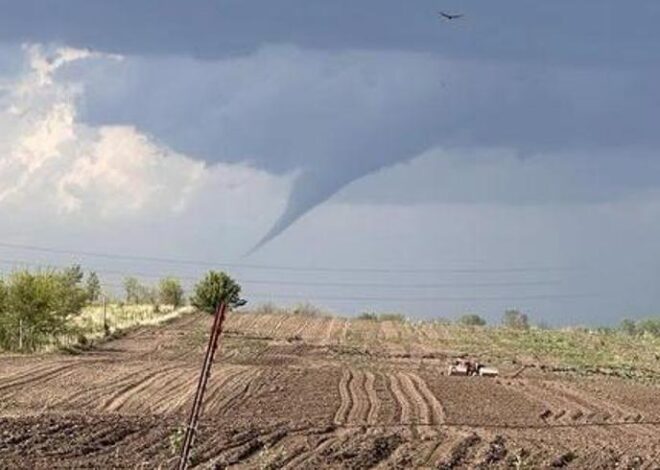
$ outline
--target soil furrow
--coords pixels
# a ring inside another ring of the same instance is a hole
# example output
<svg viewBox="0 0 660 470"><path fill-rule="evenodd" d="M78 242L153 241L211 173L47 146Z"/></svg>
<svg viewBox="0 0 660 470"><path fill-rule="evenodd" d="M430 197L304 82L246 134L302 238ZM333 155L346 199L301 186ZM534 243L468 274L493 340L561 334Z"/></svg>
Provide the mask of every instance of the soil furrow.
<svg viewBox="0 0 660 470"><path fill-rule="evenodd" d="M353 378L349 384L349 393L350 391L352 405L348 413L347 423L354 424L365 424L367 421L367 417L369 410L369 404L370 404L365 385L366 375L361 371L353 371Z"/></svg>
<svg viewBox="0 0 660 470"><path fill-rule="evenodd" d="M412 419L415 424L421 424L423 425L432 424L432 418L431 411L428 404L417 390L409 374L405 373L400 373L399 378L402 388L412 404L414 411L414 415Z"/></svg>
<svg viewBox="0 0 660 470"><path fill-rule="evenodd" d="M412 404L409 398L404 391L398 373L391 373L393 374L388 374L390 391L397 403L398 407L398 413L396 418L399 424L406 425L410 425L412 420L413 415Z"/></svg>
<svg viewBox="0 0 660 470"><path fill-rule="evenodd" d="M430 412L429 424L437 424L446 422L446 413L442 406L430 389L425 381L420 376L410 373L408 376L414 384L418 393L422 398L427 407Z"/></svg>
<svg viewBox="0 0 660 470"><path fill-rule="evenodd" d="M28 385L33 386L36 384L47 381L50 379L59 375L77 366L74 364L68 364L61 366L57 366L57 364L53 364L52 366L46 369L46 371L35 375L33 374L24 374L21 378L0 386L0 392L3 392L3 395L7 396L8 392L5 391L18 387L22 387Z"/></svg>
<svg viewBox="0 0 660 470"><path fill-rule="evenodd" d="M158 378L164 371L157 370L144 376L139 380L130 382L130 383L116 392L101 405L100 409L104 411L117 411L133 396L142 390L148 388L150 384Z"/></svg>
<svg viewBox="0 0 660 470"><path fill-rule="evenodd" d="M367 396L369 402L369 406L367 412L366 420L369 425L375 425L378 421L378 417L380 405L380 401L376 392L375 385L375 375L371 372L367 371L365 374L365 383L364 383Z"/></svg>
<svg viewBox="0 0 660 470"><path fill-rule="evenodd" d="M338 387L341 401L340 405L335 415L334 420L334 424L346 424L348 421L350 411L353 406L353 397L351 393L351 383L354 377L352 371L348 368L344 368Z"/></svg>

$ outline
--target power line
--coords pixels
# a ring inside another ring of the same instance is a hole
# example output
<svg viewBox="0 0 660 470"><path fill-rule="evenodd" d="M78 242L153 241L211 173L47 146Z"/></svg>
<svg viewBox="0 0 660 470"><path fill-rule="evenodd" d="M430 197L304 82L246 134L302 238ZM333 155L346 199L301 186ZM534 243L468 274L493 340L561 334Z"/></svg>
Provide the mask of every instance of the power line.
<svg viewBox="0 0 660 470"><path fill-rule="evenodd" d="M554 286L562 284L561 280L535 281L509 281L475 282L419 283L391 283L369 282L335 282L313 281L294 281L275 279L248 279L241 279L242 283L249 284L266 285L332 287L364 287L398 289L422 289L445 288L480 287L521 287ZM121 275L126 276L159 279L167 276L157 274L89 267L87 270L96 272L100 274ZM69 265L46 263L38 263L33 261L0 259L0 264L13 265L23 265L41 268L65 268ZM199 276L178 275L177 273L167 273L180 279L187 280L199 280Z"/></svg>
<svg viewBox="0 0 660 470"><path fill-rule="evenodd" d="M417 273L421 274L440 273L517 273L573 271L577 268L548 266L526 267L474 268L414 268L396 267L392 268L350 267L333 267L276 265L264 264L232 263L217 261L206 261L175 258L129 255L101 252L63 249L32 245L0 242L0 247L57 254L61 254L119 260L148 262L172 264L214 267L222 266L239 269L255 269L300 272L324 272L333 273L352 272L375 273Z"/></svg>
<svg viewBox="0 0 660 470"><path fill-rule="evenodd" d="M578 298L586 298L599 296L596 294L545 294L521 296L500 296L468 297L364 297L342 296L318 296L314 295L306 296L299 295L277 294L251 293L253 297L301 300L308 300L306 299L321 300L354 301L387 302L444 302L477 301L513 301L536 300L566 300Z"/></svg>
<svg viewBox="0 0 660 470"><path fill-rule="evenodd" d="M157 274L129 271L108 269L104 268L98 269L92 266L85 269L87 270L102 274L119 275L135 277L139 277L160 279L167 276ZM29 266L46 269L52 268L61 269L72 266L70 264L42 263L32 261L0 259L0 264L19 266ZM194 280L199 280L198 276L177 275L175 276L181 279Z"/></svg>
<svg viewBox="0 0 660 470"><path fill-rule="evenodd" d="M379 302L393 302L412 303L435 302L499 302L503 301L507 302L541 300L549 300L553 301L568 300L579 298L588 298L597 296L599 294L547 294L516 296L466 296L444 297L390 297L356 296L337 296L290 294L260 293L252 293L246 292L248 298L265 299L273 298L271 299L302 301L326 301ZM105 286L120 289L124 287L122 284L112 283L101 283Z"/></svg>
<svg viewBox="0 0 660 470"><path fill-rule="evenodd" d="M476 302L481 301L514 301L537 300L565 300L594 297L599 294L546 294L515 296L461 296L439 297L408 297L390 296L386 297L374 296L339 296L315 295L268 293L251 293L247 292L249 297L264 299L272 298L276 299L306 301L304 300L351 301L388 302L459 302L472 301ZM102 282L103 286L122 289L125 285L117 283L108 283Z"/></svg>
<svg viewBox="0 0 660 470"><path fill-rule="evenodd" d="M426 302L499 301L550 300L563 300L596 296L598 294L584 294L580 293L564 294L541 294L513 296L483 296L413 297L389 296L385 297L377 296L334 296L310 294L262 293L253 293L250 295L259 298L270 298L296 300L312 300L387 302ZM402 287L401 284L373 283L328 283L309 281L305 282L270 280L241 280L245 284L263 284L301 286L363 287L375 286L387 288L394 287ZM0 260L0 264L22 264L43 267L58 267L51 265L46 265L27 261L5 260ZM421 287L454 287L458 286L471 287L475 284L422 284ZM124 288L123 284L110 282L101 282L104 286L119 289ZM483 285L509 287L517 283L483 283ZM124 274L139 277L139 273L130 273L123 271L110 271L116 274ZM530 282L522 285L535 286L533 285L545 285L541 282ZM412 288L421 286L410 284L403 286ZM197 280L198 278L186 277L190 280ZM104 273L100 269L96 272Z"/></svg>
<svg viewBox="0 0 660 470"><path fill-rule="evenodd" d="M394 288L417 288L421 289L442 288L479 287L506 287L529 286L548 286L561 284L561 281L531 281L509 282L475 282L453 283L420 283L412 284L390 283L352 282L292 281L252 280L247 279L242 282L254 284L282 285L332 287L362 287L385 288L391 289Z"/></svg>

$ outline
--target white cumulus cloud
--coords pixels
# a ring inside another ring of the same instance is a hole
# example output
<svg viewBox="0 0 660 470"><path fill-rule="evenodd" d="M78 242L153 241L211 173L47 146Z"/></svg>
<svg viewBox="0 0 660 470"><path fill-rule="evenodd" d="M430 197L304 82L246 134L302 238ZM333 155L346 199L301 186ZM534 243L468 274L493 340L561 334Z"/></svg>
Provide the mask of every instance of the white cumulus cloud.
<svg viewBox="0 0 660 470"><path fill-rule="evenodd" d="M0 210L9 208L21 210L38 207L59 215L111 218L131 216L157 212L182 212L196 192L208 187L211 181L220 182L230 191L242 185L253 187L255 181L264 182L265 175L241 165L218 164L211 167L200 161L172 150L131 125L114 125L92 126L80 121L76 108L84 95L84 84L61 78L57 72L72 63L91 59L114 61L123 58L85 50L58 48L49 53L42 45L23 46L26 66L22 74L4 82L4 95L0 96Z"/></svg>

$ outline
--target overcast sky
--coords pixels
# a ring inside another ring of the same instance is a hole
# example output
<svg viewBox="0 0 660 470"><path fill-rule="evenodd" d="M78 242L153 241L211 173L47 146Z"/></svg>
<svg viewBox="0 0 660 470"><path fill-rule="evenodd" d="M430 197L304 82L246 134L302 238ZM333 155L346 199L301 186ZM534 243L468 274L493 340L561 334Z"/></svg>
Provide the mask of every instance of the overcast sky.
<svg viewBox="0 0 660 470"><path fill-rule="evenodd" d="M75 261L98 270L110 290L128 273L148 279L172 273L188 282L211 266L227 269L241 281L252 304L269 300L285 304L307 300L336 312L397 311L419 318L452 317L474 311L497 323L506 308L517 307L550 324L607 324L660 312L660 54L660 2L643 0L632 5L610 0L558 1L379 1L95 0L0 0L0 249L0 269L6 272L23 263L58 265ZM82 252L196 261L183 263L90 256ZM438 10L465 14L452 22L439 17ZM25 246L62 250L70 253L29 249Z"/></svg>

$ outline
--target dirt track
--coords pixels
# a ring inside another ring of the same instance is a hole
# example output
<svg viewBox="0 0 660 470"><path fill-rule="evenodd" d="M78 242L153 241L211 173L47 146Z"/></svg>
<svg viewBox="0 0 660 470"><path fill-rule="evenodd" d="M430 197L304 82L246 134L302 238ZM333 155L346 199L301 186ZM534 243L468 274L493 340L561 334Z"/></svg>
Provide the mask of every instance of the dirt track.
<svg viewBox="0 0 660 470"><path fill-rule="evenodd" d="M443 331L390 322L345 321L341 319L248 314L231 316L210 381L201 428L193 460L203 468L411 468L533 468L553 466L603 468L660 468L660 388L606 377L581 378L531 370L512 378L516 365L495 363L505 375L497 379L449 377L443 375L450 352L430 346L432 340L441 343ZM81 356L0 357L0 468L103 467L171 467L177 461L172 442L189 409L210 317L193 313L161 327L144 327ZM418 335L420 341L403 345L401 335Z"/></svg>

